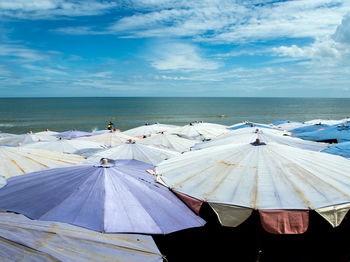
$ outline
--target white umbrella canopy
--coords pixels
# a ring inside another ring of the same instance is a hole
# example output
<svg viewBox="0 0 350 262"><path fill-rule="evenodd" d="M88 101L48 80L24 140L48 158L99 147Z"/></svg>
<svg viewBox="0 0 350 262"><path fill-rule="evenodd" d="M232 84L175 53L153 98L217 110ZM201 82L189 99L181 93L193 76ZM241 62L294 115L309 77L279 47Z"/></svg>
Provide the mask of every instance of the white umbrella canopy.
<svg viewBox="0 0 350 262"><path fill-rule="evenodd" d="M5 178L6 177L4 177L0 175L0 188L1 188L7 184L7 182Z"/></svg>
<svg viewBox="0 0 350 262"><path fill-rule="evenodd" d="M261 123L258 123L248 121L242 122L226 127L231 130L236 130L242 128L248 127L263 128L267 128L269 129L274 128L270 125Z"/></svg>
<svg viewBox="0 0 350 262"><path fill-rule="evenodd" d="M305 124L312 125L316 124L320 124L333 125L340 124L344 121L342 120L334 120L326 119L328 120L322 119L312 119L314 120L305 121Z"/></svg>
<svg viewBox="0 0 350 262"><path fill-rule="evenodd" d="M281 130L285 130L287 131L297 128L306 126L310 125L310 124L294 122L289 122L291 123L284 123L273 127Z"/></svg>
<svg viewBox="0 0 350 262"><path fill-rule="evenodd" d="M82 137L75 139L78 140L85 141L89 141L99 143L101 143L109 147L113 147L123 143L131 139L136 140L137 138L115 131L108 131L110 132L105 132L101 134L91 136L87 137Z"/></svg>
<svg viewBox="0 0 350 262"><path fill-rule="evenodd" d="M269 143L273 142L281 144L314 151L320 151L325 149L329 147L329 144L325 143L321 143L299 139L292 137L287 136L286 133L280 131L267 129L259 129L248 127L237 130L225 135L221 136L210 141L206 141L201 143L196 144L192 149L196 150L210 147L215 146L219 146L223 145L244 143L246 144L254 142L256 139L260 139L260 141L264 141L265 143Z"/></svg>
<svg viewBox="0 0 350 262"><path fill-rule="evenodd" d="M29 134L25 134L8 136L1 138L0 139L0 145L15 146L19 146L32 143L47 141L53 141L57 140L57 138L52 136L46 135L39 135L31 133L27 133Z"/></svg>
<svg viewBox="0 0 350 262"><path fill-rule="evenodd" d="M193 122L192 125L196 125L198 126L211 128L226 129L228 128L228 126L215 123L203 122Z"/></svg>
<svg viewBox="0 0 350 262"><path fill-rule="evenodd" d="M163 257L156 245L151 236L136 234L104 234L64 223L33 220L29 219L22 215L12 213L0 212L0 260L5 262L10 261L23 261L23 259L28 262L47 261L57 262L58 261L99 261L103 262L120 261L130 261L139 262L144 261L155 262L159 262L163 261Z"/></svg>
<svg viewBox="0 0 350 262"><path fill-rule="evenodd" d="M58 140L50 142L46 142L34 143L23 146L23 147L28 148L40 149L45 150L53 151L62 153L77 154L78 154L79 151L83 150L92 149L101 150L106 149L106 146L103 144L90 141L77 140L77 139L73 140L59 139Z"/></svg>
<svg viewBox="0 0 350 262"><path fill-rule="evenodd" d="M122 133L129 136L136 137L148 136L155 133L169 131L175 128L178 128L178 126L172 125L168 125L156 123L157 124L145 124L145 125L130 129L123 132Z"/></svg>
<svg viewBox="0 0 350 262"><path fill-rule="evenodd" d="M178 136L194 140L205 140L212 139L219 136L230 132L230 130L221 128L218 128L208 127L196 124L190 124L179 128L175 130L169 131L169 133L178 135Z"/></svg>
<svg viewBox="0 0 350 262"><path fill-rule="evenodd" d="M350 161L342 157L295 148L275 143L266 144L251 143L253 144L238 144L214 147L201 150L188 152L159 164L156 168L158 180L174 190L198 200L208 202L218 215L222 224L230 226L237 226L249 217L253 210L258 210L263 221L279 233L302 233L307 229L308 221L308 210L315 210L328 220L333 226L337 226L350 207ZM276 219L277 214L283 216L287 213L288 218ZM288 222L291 227L296 226L300 229L288 229ZM290 221L294 218L297 222Z"/></svg>
<svg viewBox="0 0 350 262"><path fill-rule="evenodd" d="M191 147L195 145L196 141L180 137L179 136L167 133L157 133L159 134L154 134L149 137L137 141L138 144L148 145L155 146L161 148L172 150L179 152L183 152L190 151Z"/></svg>
<svg viewBox="0 0 350 262"><path fill-rule="evenodd" d="M47 129L44 131L37 132L34 134L39 135L44 135L51 136L59 133L55 131L52 131Z"/></svg>
<svg viewBox="0 0 350 262"><path fill-rule="evenodd" d="M154 165L155 165L165 160L180 154L180 153L171 150L163 149L148 145L143 145L136 142L132 142L130 143L124 143L114 147L97 153L87 158L86 163L95 163L99 162L101 158L107 158L115 160L120 159L133 159L137 160Z"/></svg>
<svg viewBox="0 0 350 262"><path fill-rule="evenodd" d="M0 174L6 178L8 178L19 175L40 170L45 168L60 167L79 164L86 160L84 157L72 154L67 154L45 150L28 148L20 147L8 147L2 146L0 149Z"/></svg>

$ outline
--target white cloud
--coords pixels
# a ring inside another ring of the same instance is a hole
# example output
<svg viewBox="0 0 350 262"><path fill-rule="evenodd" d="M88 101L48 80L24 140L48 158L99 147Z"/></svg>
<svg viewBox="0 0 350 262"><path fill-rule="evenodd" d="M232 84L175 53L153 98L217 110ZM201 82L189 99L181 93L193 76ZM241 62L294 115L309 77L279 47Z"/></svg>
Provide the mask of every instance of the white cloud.
<svg viewBox="0 0 350 262"><path fill-rule="evenodd" d="M16 45L9 45L3 44L5 45L0 45L0 56L4 56L13 59L13 58L26 62L32 62L44 60L48 59L48 56L39 52L36 50L30 49L22 46Z"/></svg>
<svg viewBox="0 0 350 262"><path fill-rule="evenodd" d="M247 42L274 39L282 37L310 37L315 38L333 33L336 27L340 23L343 16L350 11L350 2L345 0L310 0L286 1L275 3L269 3L272 1L247 1L209 0L207 1L162 1L162 5L155 7L153 1L146 1L141 6L140 1L136 1L135 7L142 8L141 12L137 12L132 15L124 17L114 23L106 32L124 35L131 37L178 36L189 36L201 41L209 41L229 43L234 42Z"/></svg>
<svg viewBox="0 0 350 262"><path fill-rule="evenodd" d="M211 70L219 68L220 64L202 57L200 54L200 50L194 45L186 43L180 42L171 41L164 43L160 44L154 47L152 56L150 59L153 67L159 70L182 70L186 71L203 70Z"/></svg>
<svg viewBox="0 0 350 262"><path fill-rule="evenodd" d="M328 34L321 38L317 38L312 44L304 46L290 45L292 46L282 46L272 49L277 55L301 59L310 59L316 61L326 61L328 66L350 61L350 49L349 45L350 41L350 16L346 14L342 22L339 26L335 28L334 33Z"/></svg>
<svg viewBox="0 0 350 262"><path fill-rule="evenodd" d="M87 0L85 1L61 0L2 0L0 3L0 16L5 17L10 17L24 19L55 19L61 16L79 16L96 15L104 13L117 6L117 3L108 1Z"/></svg>
<svg viewBox="0 0 350 262"><path fill-rule="evenodd" d="M342 22L337 28L333 36L332 36L335 41L340 43L349 44L350 42L350 14L346 15L342 21Z"/></svg>

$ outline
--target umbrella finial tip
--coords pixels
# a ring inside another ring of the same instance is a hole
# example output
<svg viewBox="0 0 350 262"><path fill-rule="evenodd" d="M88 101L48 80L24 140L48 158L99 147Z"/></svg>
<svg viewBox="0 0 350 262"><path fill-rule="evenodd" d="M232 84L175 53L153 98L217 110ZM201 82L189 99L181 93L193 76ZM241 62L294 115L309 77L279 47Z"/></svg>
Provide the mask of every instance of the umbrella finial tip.
<svg viewBox="0 0 350 262"><path fill-rule="evenodd" d="M108 159L104 158L102 160L102 164L105 165L109 164L108 163Z"/></svg>

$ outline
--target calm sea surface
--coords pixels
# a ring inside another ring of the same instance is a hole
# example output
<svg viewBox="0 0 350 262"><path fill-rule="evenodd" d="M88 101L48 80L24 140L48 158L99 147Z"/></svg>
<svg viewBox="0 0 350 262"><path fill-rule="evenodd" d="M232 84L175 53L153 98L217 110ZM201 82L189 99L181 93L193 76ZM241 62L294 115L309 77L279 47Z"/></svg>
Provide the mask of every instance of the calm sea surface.
<svg viewBox="0 0 350 262"><path fill-rule="evenodd" d="M148 123L153 123L157 122L166 124L185 125L192 121L202 121L230 125L247 120L259 123L270 123L281 120L305 121L315 119L342 119L350 116L350 99L304 98L0 98L0 132L25 133L31 130L34 132L43 130L47 128L54 131L63 131L75 128L84 131L90 131L98 129L104 129L110 120L122 131Z"/></svg>

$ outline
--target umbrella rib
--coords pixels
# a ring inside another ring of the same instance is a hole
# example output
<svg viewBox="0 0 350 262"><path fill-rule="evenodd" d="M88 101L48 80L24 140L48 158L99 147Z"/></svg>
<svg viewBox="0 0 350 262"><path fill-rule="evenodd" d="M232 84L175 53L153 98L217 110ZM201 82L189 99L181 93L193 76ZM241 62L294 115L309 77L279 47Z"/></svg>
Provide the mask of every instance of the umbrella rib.
<svg viewBox="0 0 350 262"><path fill-rule="evenodd" d="M22 173L23 174L27 173L25 172L27 171L23 170L17 162L9 157L7 154L4 154L7 159L19 169Z"/></svg>
<svg viewBox="0 0 350 262"><path fill-rule="evenodd" d="M2 241L10 245L13 245L17 247L27 249L27 251L29 251L33 253L38 253L44 257L49 258L53 261L60 262L60 260L58 260L50 255L39 250L33 248L27 245L10 240L1 236L0 237L0 241ZM25 259L25 257L22 258Z"/></svg>

